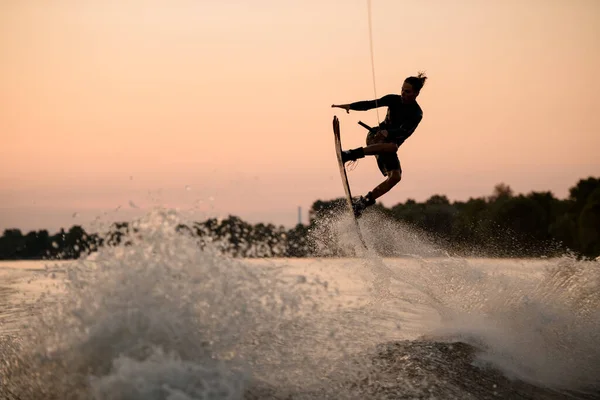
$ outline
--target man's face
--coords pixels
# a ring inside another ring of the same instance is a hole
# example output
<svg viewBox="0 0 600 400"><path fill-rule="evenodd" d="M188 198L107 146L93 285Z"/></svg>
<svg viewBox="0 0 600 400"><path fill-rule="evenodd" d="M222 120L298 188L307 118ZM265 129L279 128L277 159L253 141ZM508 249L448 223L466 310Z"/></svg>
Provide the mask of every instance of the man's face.
<svg viewBox="0 0 600 400"><path fill-rule="evenodd" d="M418 96L418 92L414 91L412 86L410 83L404 82L402 89L401 95L404 103L409 103L415 101L416 97Z"/></svg>

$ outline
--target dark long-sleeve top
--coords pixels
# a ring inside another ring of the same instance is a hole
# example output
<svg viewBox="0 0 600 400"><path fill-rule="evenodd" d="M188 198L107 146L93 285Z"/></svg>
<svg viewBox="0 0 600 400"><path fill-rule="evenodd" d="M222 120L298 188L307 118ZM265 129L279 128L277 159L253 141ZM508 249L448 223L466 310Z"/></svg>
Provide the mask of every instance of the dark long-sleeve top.
<svg viewBox="0 0 600 400"><path fill-rule="evenodd" d="M390 94L375 100L363 101L355 102L350 104L350 110L364 111L380 107L388 107L385 120L379 125L379 129L384 129L388 131L388 139L394 142L399 146L409 137L411 136L423 118L423 113L421 108L416 101L407 104L403 103L401 95Z"/></svg>

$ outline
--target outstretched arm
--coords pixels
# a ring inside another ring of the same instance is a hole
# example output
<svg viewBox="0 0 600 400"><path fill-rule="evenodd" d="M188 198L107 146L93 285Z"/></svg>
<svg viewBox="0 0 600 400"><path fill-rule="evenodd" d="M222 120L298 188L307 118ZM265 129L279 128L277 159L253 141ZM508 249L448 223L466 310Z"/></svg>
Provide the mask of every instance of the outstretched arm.
<svg viewBox="0 0 600 400"><path fill-rule="evenodd" d="M340 108L345 109L348 114L350 109L350 104L336 105L335 104L330 107L335 108Z"/></svg>
<svg viewBox="0 0 600 400"><path fill-rule="evenodd" d="M386 95L377 100L361 101L356 102L347 104L337 105L333 105L331 106L344 109L349 113L350 110L361 111L366 111L371 109L380 107L389 106L389 100L391 99L390 95Z"/></svg>

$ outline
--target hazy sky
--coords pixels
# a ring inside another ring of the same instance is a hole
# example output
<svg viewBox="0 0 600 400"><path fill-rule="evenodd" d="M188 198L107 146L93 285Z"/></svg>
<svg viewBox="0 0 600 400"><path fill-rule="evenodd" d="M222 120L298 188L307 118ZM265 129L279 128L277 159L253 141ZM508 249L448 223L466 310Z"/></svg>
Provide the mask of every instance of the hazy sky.
<svg viewBox="0 0 600 400"><path fill-rule="evenodd" d="M3 0L0 9L0 228L51 229L85 223L95 217L121 219L160 206L194 211L198 217L233 214L251 222L266 222L294 226L301 205L304 219L312 202L344 196L334 152L331 125L333 114L340 118L344 148L362 146L366 131L355 123L360 120L374 126L386 110L346 113L329 105L374 98L366 0L109 0L31 1ZM458 201L490 194L497 183L505 182L517 193L549 190L562 199L579 179L600 175L600 0L419 0L372 0L373 42L377 96L399 92L404 78L423 69L430 76L418 100L425 113L423 123L398 151L404 171L402 182L380 200L388 207L410 198L422 201L437 193ZM382 180L373 158L365 158L348 174L354 194L364 194Z"/></svg>

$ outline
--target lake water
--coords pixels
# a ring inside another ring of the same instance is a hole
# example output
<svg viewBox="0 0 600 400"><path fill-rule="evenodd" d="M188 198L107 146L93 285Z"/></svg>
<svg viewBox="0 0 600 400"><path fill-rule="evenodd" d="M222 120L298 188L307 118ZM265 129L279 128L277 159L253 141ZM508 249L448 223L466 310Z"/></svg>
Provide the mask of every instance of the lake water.
<svg viewBox="0 0 600 400"><path fill-rule="evenodd" d="M413 398L470 399L514 398L525 399L600 398L600 263L579 261L569 257L536 260L435 257L413 254L398 258L384 258L370 252L359 257L295 259L231 259L209 247L201 249L192 238L175 234L169 218L153 216L142 227L130 246L105 249L82 261L21 261L0 263L0 331L2 339L2 384L0 391L6 398L23 399L55 398L66 399L393 399ZM342 224L338 240L348 241Z"/></svg>

